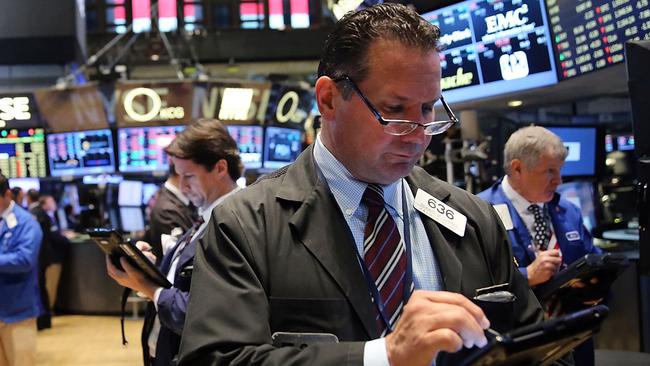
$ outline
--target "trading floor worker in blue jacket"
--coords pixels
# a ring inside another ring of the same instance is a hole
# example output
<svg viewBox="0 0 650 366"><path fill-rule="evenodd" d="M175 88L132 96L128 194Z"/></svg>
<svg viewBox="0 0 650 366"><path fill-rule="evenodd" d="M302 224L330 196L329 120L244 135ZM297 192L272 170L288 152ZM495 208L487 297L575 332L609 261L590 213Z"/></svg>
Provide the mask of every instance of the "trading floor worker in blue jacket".
<svg viewBox="0 0 650 366"><path fill-rule="evenodd" d="M499 215L507 231L519 269L527 279L531 287L546 282L565 264L569 264L588 253L600 253L600 249L594 246L591 234L584 226L580 209L561 196L555 191L562 182L560 173L569 152L559 137L547 129L537 126L531 126L520 129L511 135L504 148L504 167L506 175L487 190L481 192L478 196L491 203ZM574 354L577 365L593 365L593 345L590 346L586 361L578 348Z"/></svg>
<svg viewBox="0 0 650 366"><path fill-rule="evenodd" d="M43 234L38 223L29 212L13 202L7 178L0 174L0 352L0 365L17 366L29 366L36 365L36 342L37 334L36 319L42 312L38 280L39 269L38 262L38 256Z"/></svg>

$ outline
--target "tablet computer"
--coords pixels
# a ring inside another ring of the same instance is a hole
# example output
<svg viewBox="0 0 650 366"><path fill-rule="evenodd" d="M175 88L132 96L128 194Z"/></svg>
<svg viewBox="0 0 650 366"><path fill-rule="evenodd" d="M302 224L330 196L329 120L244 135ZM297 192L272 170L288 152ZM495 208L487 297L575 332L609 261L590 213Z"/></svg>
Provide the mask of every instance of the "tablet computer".
<svg viewBox="0 0 650 366"><path fill-rule="evenodd" d="M622 253L605 253L603 254L588 254L575 261L555 275L548 281L535 287L533 290L535 294L542 303L548 300L554 295L561 297L563 293L575 290L571 287L574 282L579 281L589 282L593 278L597 278L597 286L593 286L589 290L593 299L605 297L612 283L629 265L629 260ZM586 292L583 289L579 292Z"/></svg>
<svg viewBox="0 0 650 366"><path fill-rule="evenodd" d="M519 328L512 331L494 336L488 335L489 342L485 347L478 349L462 362L461 366L481 366L494 365L515 366L548 365L560 358L589 337L598 330L601 323L608 313L608 308L602 304L590 308L535 324Z"/></svg>
<svg viewBox="0 0 650 366"><path fill-rule="evenodd" d="M115 229L99 228L92 228L87 230L87 232L96 244L107 254L114 265L121 270L123 269L120 263L120 258L125 257L135 267L141 271L154 283L164 288L169 288L173 286L167 279L151 261L129 240L124 240L120 234Z"/></svg>

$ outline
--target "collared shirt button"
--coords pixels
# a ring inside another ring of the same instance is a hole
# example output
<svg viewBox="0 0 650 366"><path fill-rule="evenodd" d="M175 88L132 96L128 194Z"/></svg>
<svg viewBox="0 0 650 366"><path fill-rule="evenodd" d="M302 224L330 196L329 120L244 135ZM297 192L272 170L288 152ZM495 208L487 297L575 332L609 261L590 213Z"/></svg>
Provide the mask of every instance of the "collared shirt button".
<svg viewBox="0 0 650 366"><path fill-rule="evenodd" d="M345 210L346 215L351 215L353 214L353 210L349 208Z"/></svg>

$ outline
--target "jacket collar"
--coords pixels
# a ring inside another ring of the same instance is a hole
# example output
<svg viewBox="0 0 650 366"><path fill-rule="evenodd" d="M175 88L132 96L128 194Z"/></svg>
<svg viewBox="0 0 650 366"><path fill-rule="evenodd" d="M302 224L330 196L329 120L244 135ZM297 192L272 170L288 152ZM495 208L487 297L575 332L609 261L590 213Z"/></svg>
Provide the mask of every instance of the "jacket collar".
<svg viewBox="0 0 650 366"><path fill-rule="evenodd" d="M290 225L296 236L322 265L342 290L361 321L370 340L379 337L376 325L374 307L368 296L367 284L359 265L352 235L334 198L329 190L319 177L312 154L314 146L309 146L288 169L282 178L281 186L276 195L276 199L298 203L299 206L289 221ZM450 231L445 235L434 221L421 214L422 221L436 257L448 291L460 292L461 286L462 264L455 255L452 246L458 245L460 239ZM414 195L419 187L440 200L445 201L450 197L450 191L417 166L406 180ZM327 238L327 245L323 245L323 238Z"/></svg>

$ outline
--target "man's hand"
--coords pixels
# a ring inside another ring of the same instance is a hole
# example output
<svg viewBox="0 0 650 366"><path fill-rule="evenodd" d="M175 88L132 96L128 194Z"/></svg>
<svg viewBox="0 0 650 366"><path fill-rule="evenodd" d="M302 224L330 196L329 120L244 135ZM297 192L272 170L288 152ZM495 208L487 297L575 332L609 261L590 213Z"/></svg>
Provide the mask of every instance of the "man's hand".
<svg viewBox="0 0 650 366"><path fill-rule="evenodd" d="M559 269L562 263L562 259L559 250L555 249L551 249L543 251L536 251L537 257L527 268L528 282L531 287L549 280Z"/></svg>
<svg viewBox="0 0 650 366"><path fill-rule="evenodd" d="M447 292L415 291L404 308L402 315L393 332L386 337L386 348L389 361L392 366L409 366L430 365L432 361L440 351L453 352L460 350L463 345L469 348L475 346L482 347L488 343L483 330L489 327L489 322L480 308L465 297L459 294Z"/></svg>
<svg viewBox="0 0 650 366"><path fill-rule="evenodd" d="M135 245L150 261L151 262L155 264L156 262L157 257L153 254L151 245L149 243L142 241L137 241Z"/></svg>
<svg viewBox="0 0 650 366"><path fill-rule="evenodd" d="M111 278L112 278L122 286L130 288L135 291L142 293L150 299L153 300L155 292L159 286L156 285L147 279L141 271L129 264L128 260L124 257L120 258L120 263L124 271L120 270L112 264L109 256L106 256L106 260L107 272Z"/></svg>

